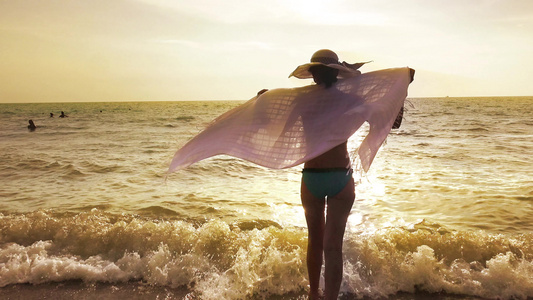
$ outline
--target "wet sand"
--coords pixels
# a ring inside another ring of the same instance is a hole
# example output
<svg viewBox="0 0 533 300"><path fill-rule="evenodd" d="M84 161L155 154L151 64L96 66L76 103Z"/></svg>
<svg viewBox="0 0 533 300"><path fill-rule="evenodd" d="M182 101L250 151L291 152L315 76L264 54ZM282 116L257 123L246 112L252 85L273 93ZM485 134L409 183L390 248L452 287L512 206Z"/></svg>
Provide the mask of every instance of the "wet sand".
<svg viewBox="0 0 533 300"><path fill-rule="evenodd" d="M64 300L95 299L104 300L127 299L137 300L158 299L203 299L198 295L189 291L186 287L176 288L153 286L137 282L117 283L112 284L108 283L86 283L79 281L67 281L69 282L38 284L37 285L27 284L18 284L0 288L0 298L7 300L22 300L45 299ZM368 300L372 299L413 300L480 300L483 298L460 295L453 295L442 293L438 294L422 293L398 293L398 294L383 298L362 298ZM307 299L304 293L291 293L293 294L271 296L265 299L272 300L302 300ZM356 295L350 294L342 296L338 299L345 300L360 299Z"/></svg>

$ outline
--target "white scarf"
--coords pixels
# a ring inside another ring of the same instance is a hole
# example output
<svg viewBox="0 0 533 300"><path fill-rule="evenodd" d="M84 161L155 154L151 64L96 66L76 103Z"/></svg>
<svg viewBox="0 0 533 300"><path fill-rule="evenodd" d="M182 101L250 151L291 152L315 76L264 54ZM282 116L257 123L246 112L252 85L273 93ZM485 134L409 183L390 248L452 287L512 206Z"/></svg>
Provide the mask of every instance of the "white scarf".
<svg viewBox="0 0 533 300"><path fill-rule="evenodd" d="M269 168L278 169L296 166L320 155L349 139L366 121L371 126L368 134L358 147L357 154L364 172L368 170L377 152L389 133L397 115L404 103L411 78L409 68L395 68L366 73L355 77L338 80L332 87L326 88L321 85L312 85L296 88L270 90L225 113L217 118L205 129L176 152L169 168L169 172L184 168L196 162L216 155L225 154L244 159Z"/></svg>

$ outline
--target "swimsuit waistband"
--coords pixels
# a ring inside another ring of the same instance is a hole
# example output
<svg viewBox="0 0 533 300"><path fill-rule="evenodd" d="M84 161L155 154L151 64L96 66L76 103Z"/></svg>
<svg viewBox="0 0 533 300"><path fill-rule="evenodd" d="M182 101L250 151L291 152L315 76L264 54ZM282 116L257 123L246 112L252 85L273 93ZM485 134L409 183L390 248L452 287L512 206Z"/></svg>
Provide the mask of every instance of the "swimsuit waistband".
<svg viewBox="0 0 533 300"><path fill-rule="evenodd" d="M335 168L305 168L301 171L304 172L318 173L335 172L341 172L339 171L345 172L349 172L354 171L350 168L337 167Z"/></svg>

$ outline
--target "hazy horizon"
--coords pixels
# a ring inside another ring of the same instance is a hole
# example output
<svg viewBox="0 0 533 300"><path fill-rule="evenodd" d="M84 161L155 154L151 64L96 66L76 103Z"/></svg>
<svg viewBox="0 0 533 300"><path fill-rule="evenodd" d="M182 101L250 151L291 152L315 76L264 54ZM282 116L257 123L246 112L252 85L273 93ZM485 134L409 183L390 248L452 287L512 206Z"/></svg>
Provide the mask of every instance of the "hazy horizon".
<svg viewBox="0 0 533 300"><path fill-rule="evenodd" d="M45 102L0 102L0 104L58 104L65 103L63 104L74 103L126 103L159 102L210 102L245 101L250 99L211 99L207 100L197 99L193 99L191 100L119 100L115 101L111 100L107 101L99 101L95 100L91 101L61 101L53 102L55 101ZM488 98L526 98L531 97L533 101L533 96L526 95L522 96L432 96L426 97L422 96L418 97L412 97L408 96L407 99L444 99L448 98L459 99L463 98L465 99Z"/></svg>

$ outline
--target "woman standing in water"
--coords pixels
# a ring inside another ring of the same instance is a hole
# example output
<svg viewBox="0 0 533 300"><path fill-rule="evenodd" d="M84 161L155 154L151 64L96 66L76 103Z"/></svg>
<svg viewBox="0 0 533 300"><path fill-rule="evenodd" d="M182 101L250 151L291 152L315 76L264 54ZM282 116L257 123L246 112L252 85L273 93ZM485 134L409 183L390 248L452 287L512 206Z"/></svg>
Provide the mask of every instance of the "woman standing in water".
<svg viewBox="0 0 533 300"><path fill-rule="evenodd" d="M301 198L308 228L308 247L307 262L310 289L309 294L311 300L320 298L319 285L322 266L325 262L325 299L337 299L343 275L342 245L346 224L355 198L353 173L347 147L347 139L367 121L372 129L358 147L357 153L363 170L367 172L379 148L390 131L407 95L409 71L412 79L414 71L407 68L400 68L377 71L362 75L357 69L365 63L354 64L340 63L336 54L330 50L319 50L311 57L311 62L297 67L290 75L299 78L313 78L317 85L288 89L262 90L253 99L219 117L208 127L176 152L169 168L169 172L186 167L196 162L212 156L223 154L235 156L266 167L277 169L292 167L304 163L301 191Z"/></svg>
<svg viewBox="0 0 533 300"><path fill-rule="evenodd" d="M355 197L355 186L352 174L351 162L347 148L347 140L326 152L304 163L301 190L301 198L308 228L308 234L307 263L310 288L309 299L320 299L319 286L322 264L325 263L325 287L324 296L326 300L337 299L339 292L343 274L343 258L342 253L343 239L347 222ZM357 76L361 73L357 69L364 63L354 64L340 63L336 54L330 50L319 50L313 54L310 63L298 67L293 74L298 73L298 78L304 78L312 76L316 84L326 89L333 87L339 75L339 71L343 71L343 77ZM399 128L403 113L402 107L392 128ZM412 82L414 70L410 69Z"/></svg>
<svg viewBox="0 0 533 300"><path fill-rule="evenodd" d="M354 183L346 142L305 163L303 173L301 192L301 198L305 213L308 230L307 264L310 284L310 299L318 299L319 295L318 291L323 255L325 259L325 299L337 299L342 279L343 269L342 247L345 228L349 214L355 199Z"/></svg>
<svg viewBox="0 0 533 300"><path fill-rule="evenodd" d="M319 289L319 284L323 258L325 263L325 289L324 293L325 299L337 299L342 280L343 268L342 246L346 223L355 198L354 183L349 155L347 149L347 141L337 146L317 157L308 161L304 165L301 189L301 198L305 213L308 230L307 266L308 270L310 289L309 296L311 300L320 298ZM327 88L331 88L337 80L339 70L326 65L331 64L339 64L337 55L333 51L327 50L319 50L312 57L308 71L312 74L314 82Z"/></svg>

